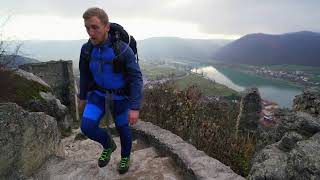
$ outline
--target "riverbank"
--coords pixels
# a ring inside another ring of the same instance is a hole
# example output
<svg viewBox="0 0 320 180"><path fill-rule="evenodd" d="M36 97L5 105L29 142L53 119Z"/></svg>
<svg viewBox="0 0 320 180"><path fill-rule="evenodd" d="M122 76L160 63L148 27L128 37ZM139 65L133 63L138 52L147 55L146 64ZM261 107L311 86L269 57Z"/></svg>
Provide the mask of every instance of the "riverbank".
<svg viewBox="0 0 320 180"><path fill-rule="evenodd" d="M189 87L193 85L196 85L201 91L205 96L216 96L233 97L240 96L238 92L224 85L218 83L205 77L198 74L192 73L191 73L183 78L181 78L176 80L175 83L180 90L181 88L181 90Z"/></svg>
<svg viewBox="0 0 320 180"><path fill-rule="evenodd" d="M229 68L249 75L253 75L263 79L277 81L282 82L300 89L303 89L314 86L320 86L320 72L320 67L311 67L295 65L284 65L262 66L257 66L238 64L227 64L217 63L213 64L213 66L219 69L224 68Z"/></svg>

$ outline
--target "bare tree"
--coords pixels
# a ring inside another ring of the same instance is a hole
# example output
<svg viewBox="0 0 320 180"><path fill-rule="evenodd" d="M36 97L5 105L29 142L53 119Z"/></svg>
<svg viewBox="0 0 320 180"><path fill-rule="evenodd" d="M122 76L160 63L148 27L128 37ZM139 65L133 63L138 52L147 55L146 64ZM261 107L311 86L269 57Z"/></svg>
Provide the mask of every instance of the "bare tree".
<svg viewBox="0 0 320 180"><path fill-rule="evenodd" d="M10 51L9 44L11 44L7 41L5 41L5 39L3 29L7 23L10 19L11 16L6 16L1 19L0 17L0 70L7 69L8 69L13 65L15 64L15 60L19 53L22 44L19 44L15 45L15 47L13 51ZM10 69L14 70L14 68L12 68Z"/></svg>

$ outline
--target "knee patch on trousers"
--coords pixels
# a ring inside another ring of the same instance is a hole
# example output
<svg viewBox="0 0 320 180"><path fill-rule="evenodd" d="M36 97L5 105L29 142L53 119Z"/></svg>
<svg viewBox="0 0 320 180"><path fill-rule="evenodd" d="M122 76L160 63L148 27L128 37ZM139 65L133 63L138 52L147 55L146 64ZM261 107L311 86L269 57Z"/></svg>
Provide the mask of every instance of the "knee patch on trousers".
<svg viewBox="0 0 320 180"><path fill-rule="evenodd" d="M92 119L94 121L98 121L103 111L100 108L93 104L87 104L83 113L83 118Z"/></svg>
<svg viewBox="0 0 320 180"><path fill-rule="evenodd" d="M96 122L90 119L84 118L82 120L81 126L81 130L83 134L89 137L90 137L90 135L96 131L98 127L98 125L99 124L95 123Z"/></svg>

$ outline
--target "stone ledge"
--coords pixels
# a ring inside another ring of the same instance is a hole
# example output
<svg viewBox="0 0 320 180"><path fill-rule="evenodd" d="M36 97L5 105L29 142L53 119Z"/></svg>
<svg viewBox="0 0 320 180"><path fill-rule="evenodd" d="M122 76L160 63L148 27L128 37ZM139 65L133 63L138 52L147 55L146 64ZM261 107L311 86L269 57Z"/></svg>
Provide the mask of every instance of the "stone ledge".
<svg viewBox="0 0 320 180"><path fill-rule="evenodd" d="M141 120L131 128L134 135L145 140L149 143L157 148L160 152L173 158L175 161L186 174L191 179L200 179L233 180L244 180L245 178L233 172L230 168L219 161L206 155L203 151L197 150L192 144L186 143L183 139L167 130L161 128L149 122L145 122Z"/></svg>

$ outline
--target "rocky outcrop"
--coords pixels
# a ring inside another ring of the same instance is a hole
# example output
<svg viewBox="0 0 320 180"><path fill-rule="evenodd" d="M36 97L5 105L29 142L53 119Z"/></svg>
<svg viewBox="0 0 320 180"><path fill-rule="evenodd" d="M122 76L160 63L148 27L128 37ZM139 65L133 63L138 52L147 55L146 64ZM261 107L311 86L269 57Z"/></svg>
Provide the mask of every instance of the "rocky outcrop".
<svg viewBox="0 0 320 180"><path fill-rule="evenodd" d="M27 112L17 105L13 103L0 103L0 179L22 179L29 176L47 160L52 155L64 156L63 148L61 145L60 135L58 130L56 121L53 117L49 116L42 112Z"/></svg>
<svg viewBox="0 0 320 180"><path fill-rule="evenodd" d="M16 74L28 80L36 82L48 88L49 90L51 87L49 85L40 78L29 72L27 72L21 69L16 70L18 71L14 71L15 73Z"/></svg>
<svg viewBox="0 0 320 180"><path fill-rule="evenodd" d="M276 127L270 128L259 127L259 137L257 143L257 149L260 150L264 147L271 144L275 143L281 140L282 137L288 132L294 132L304 136L309 137L316 133L316 132L320 131L319 118L312 117L311 115L303 112L295 112L287 110L279 110L275 115L279 122Z"/></svg>
<svg viewBox="0 0 320 180"><path fill-rule="evenodd" d="M256 133L258 126L260 118L260 113L262 109L261 102L261 98L259 92L257 88L248 88L250 89L246 89L240 103L240 111L239 115L237 119L237 123L236 128L238 132L243 133Z"/></svg>
<svg viewBox="0 0 320 180"><path fill-rule="evenodd" d="M216 179L218 180L229 179L227 180L236 179L240 180L245 179L235 173L227 166L223 164L219 161L206 155L203 151L198 150L192 145L183 141L183 139L167 130L163 129L148 122L139 121L136 125L133 126L133 130L134 134L141 138L145 139L145 140L158 149L164 154L172 157L184 171L190 179Z"/></svg>
<svg viewBox="0 0 320 180"><path fill-rule="evenodd" d="M0 87L6 87L1 90L0 102L12 102L16 103L20 106L27 110L37 112L44 112L49 115L55 118L58 122L58 126L62 133L70 132L72 124L72 118L66 106L62 105L56 97L52 95L52 91L51 87L40 78L30 73L20 69L16 71L1 71L0 74L3 79L0 82Z"/></svg>
<svg viewBox="0 0 320 180"><path fill-rule="evenodd" d="M294 178L303 180L304 179L320 179L320 150L319 152L320 146L320 133L317 133L310 138L306 140L297 142L296 148L292 149L293 150L289 153L288 162L288 166L287 173L291 179Z"/></svg>
<svg viewBox="0 0 320 180"><path fill-rule="evenodd" d="M277 179L281 180L292 179L306 180L313 179L320 179L320 118L314 112L318 112L310 109L319 107L314 106L317 102L317 94L311 93L311 91L305 91L303 95L298 96L295 100L295 110L300 110L302 111L279 110L275 115L279 124L271 128L266 128L260 127L259 132L259 136L257 146L258 151L252 161L252 167L248 179Z"/></svg>
<svg viewBox="0 0 320 180"><path fill-rule="evenodd" d="M62 133L66 135L70 132L71 132L72 122L72 118L69 113L68 108L62 104L61 104L60 100L59 100L50 92L44 93L46 92L40 92L40 97L42 98L41 100L37 99L30 100L28 106L30 110L38 112L44 112L49 115L55 118L58 124L59 129Z"/></svg>
<svg viewBox="0 0 320 180"><path fill-rule="evenodd" d="M296 111L301 111L306 112L314 116L319 116L320 114L320 88L309 88L311 89L304 90L302 94L297 96L296 97L294 100L293 109Z"/></svg>
<svg viewBox="0 0 320 180"><path fill-rule="evenodd" d="M266 148L259 152L259 153L254 159L254 164L252 168L248 177L249 180L264 180L269 179L284 180L288 179L288 177L286 173L287 164L287 160L288 158L287 154L278 149L277 147L273 146L267 146Z"/></svg>
<svg viewBox="0 0 320 180"><path fill-rule="evenodd" d="M250 172L248 179L256 180L263 179L276 179L280 180L293 179L305 180L316 179L320 179L320 132L315 134L309 138L307 138L297 133L292 132L286 133L284 137L277 143L268 146L262 150L257 154L253 160L253 165Z"/></svg>
<svg viewBox="0 0 320 180"><path fill-rule="evenodd" d="M61 102L63 104L68 108L70 114L71 114L72 118L76 120L77 115L76 114L76 101L75 84L72 63L72 61L65 61L59 60L61 61L52 61L40 63L28 64L22 65L18 67L32 73L44 80L48 84L49 84L53 91L53 93Z"/></svg>

